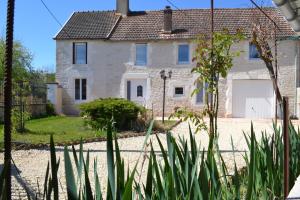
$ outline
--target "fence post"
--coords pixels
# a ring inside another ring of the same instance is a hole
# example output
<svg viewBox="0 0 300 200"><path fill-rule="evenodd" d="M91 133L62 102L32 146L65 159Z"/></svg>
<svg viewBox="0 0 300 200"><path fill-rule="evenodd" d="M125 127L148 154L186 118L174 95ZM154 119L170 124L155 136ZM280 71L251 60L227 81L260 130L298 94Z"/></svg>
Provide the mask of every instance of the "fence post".
<svg viewBox="0 0 300 200"><path fill-rule="evenodd" d="M284 198L287 198L289 193L289 104L288 97L283 97L283 133L284 151Z"/></svg>

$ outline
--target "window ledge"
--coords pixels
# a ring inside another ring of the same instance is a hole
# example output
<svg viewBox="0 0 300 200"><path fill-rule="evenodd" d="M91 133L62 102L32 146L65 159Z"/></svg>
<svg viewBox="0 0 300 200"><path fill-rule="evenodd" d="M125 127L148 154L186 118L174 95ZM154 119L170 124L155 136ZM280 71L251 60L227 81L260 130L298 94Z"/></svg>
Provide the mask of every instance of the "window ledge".
<svg viewBox="0 0 300 200"><path fill-rule="evenodd" d="M178 99L183 99L187 97L184 95L173 95L173 98Z"/></svg>
<svg viewBox="0 0 300 200"><path fill-rule="evenodd" d="M89 100L74 100L75 104L78 104L85 103Z"/></svg>
<svg viewBox="0 0 300 200"><path fill-rule="evenodd" d="M261 60L261 58L248 58L249 61L257 61Z"/></svg>

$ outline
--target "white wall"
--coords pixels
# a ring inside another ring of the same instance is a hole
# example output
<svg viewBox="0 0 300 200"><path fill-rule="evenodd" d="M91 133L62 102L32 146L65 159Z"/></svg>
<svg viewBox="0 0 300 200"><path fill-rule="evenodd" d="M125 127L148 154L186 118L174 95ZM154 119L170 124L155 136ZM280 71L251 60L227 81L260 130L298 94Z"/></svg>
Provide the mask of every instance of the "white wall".
<svg viewBox="0 0 300 200"><path fill-rule="evenodd" d="M57 41L57 72L56 76L57 80L63 87L63 111L67 114L75 114L79 112L75 105L83 101L78 102L74 100L74 78L87 78L87 101L102 97L125 97L124 83L126 74L137 73L141 73L146 74L151 90L151 96L147 106L153 108L159 115L162 107L161 103L162 95L162 81L159 74L161 69L169 70L173 70L173 76L171 80L167 80L167 106L166 110L168 113L173 112L173 108L177 106L183 106L190 107L194 109L201 109L201 105L195 106L195 98L190 98L190 95L194 88L194 83L195 77L191 73L193 63L186 65L177 65L177 50L178 44L189 42L187 41L154 41L148 42L148 65L144 67L134 65L135 57L135 42L123 42L103 41L89 40L84 42L88 42L88 65L72 65L72 45L73 41ZM232 113L232 80L237 79L269 79L269 75L264 64L261 60L250 60L248 55L249 41L244 41L234 46L232 50L239 50L243 51L240 57L234 59L234 65L227 78L220 81L220 116L230 116ZM279 81L283 95L290 96L291 113L294 110L296 90L295 86L296 76L295 78L296 48L296 41L280 41L279 46L279 61L280 71ZM185 85L185 96L180 98L173 98L173 88L178 85ZM193 53L194 45L191 45L190 60Z"/></svg>

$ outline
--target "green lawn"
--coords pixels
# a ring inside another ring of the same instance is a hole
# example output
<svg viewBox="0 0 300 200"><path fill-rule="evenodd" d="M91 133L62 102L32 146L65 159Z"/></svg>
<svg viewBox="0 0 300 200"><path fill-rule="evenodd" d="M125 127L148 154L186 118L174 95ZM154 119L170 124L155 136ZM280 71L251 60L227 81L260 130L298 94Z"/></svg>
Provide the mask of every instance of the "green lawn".
<svg viewBox="0 0 300 200"><path fill-rule="evenodd" d="M96 138L94 137L104 136L104 133L94 131L85 127L83 121L80 117L72 117L57 116L53 117L31 120L26 123L26 127L27 131L23 134L17 133L13 133L12 137L13 141L19 142L23 142L35 144L45 143L49 143L50 135L53 134L54 140L56 142L62 143L65 142L77 141L81 139L81 138L85 139ZM0 141L0 150L2 145L3 140L3 125L1 125L0 130L1 130Z"/></svg>

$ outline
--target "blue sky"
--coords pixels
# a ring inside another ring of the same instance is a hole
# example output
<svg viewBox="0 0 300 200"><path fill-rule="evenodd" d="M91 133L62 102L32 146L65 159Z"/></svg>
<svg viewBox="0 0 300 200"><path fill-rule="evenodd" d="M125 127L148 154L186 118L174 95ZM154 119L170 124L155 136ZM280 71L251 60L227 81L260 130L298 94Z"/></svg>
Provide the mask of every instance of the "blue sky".
<svg viewBox="0 0 300 200"><path fill-rule="evenodd" d="M55 42L52 38L61 28L59 24L52 18L43 5L40 0L16 0L15 29L15 39L19 40L31 51L34 56L33 65L34 68L55 71ZM115 9L115 0L43 0L63 25L65 22L74 11L93 10L111 10ZM153 10L161 9L170 4L165 0L130 0L130 10ZM179 9L187 8L208 8L210 5L210 0L171 0ZM215 7L252 7L250 0L215 0ZM6 8L6 0L0 0L0 36L4 36L5 32ZM272 6L271 0L264 0L264 5ZM260 0L255 0L258 2L263 2Z"/></svg>

